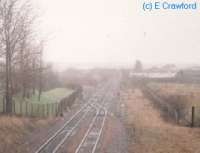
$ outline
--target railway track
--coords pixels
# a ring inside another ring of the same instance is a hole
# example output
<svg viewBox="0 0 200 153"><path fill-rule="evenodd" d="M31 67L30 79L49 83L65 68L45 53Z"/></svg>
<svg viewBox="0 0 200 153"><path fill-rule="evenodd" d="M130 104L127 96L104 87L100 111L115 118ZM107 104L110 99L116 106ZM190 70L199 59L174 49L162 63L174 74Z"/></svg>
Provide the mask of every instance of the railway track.
<svg viewBox="0 0 200 153"><path fill-rule="evenodd" d="M107 114L107 111L98 105L92 105L92 104L86 106L78 112L57 132L40 147L35 153L57 153L62 146L70 137L79 125L84 119L85 118L87 118L92 115L93 117L91 121L87 131L84 136L81 142L77 148L75 152L76 153L94 153L97 149L100 138L101 137L106 118Z"/></svg>
<svg viewBox="0 0 200 153"><path fill-rule="evenodd" d="M56 153L59 148L69 137L74 131L76 128L86 116L93 108L90 104L86 104L76 113L72 116L70 120L65 123L55 134L43 143L40 147L35 153Z"/></svg>
<svg viewBox="0 0 200 153"><path fill-rule="evenodd" d="M100 138L102 134L103 128L105 124L105 122L107 115L107 111L104 109L100 108L98 111L90 124L90 125L81 142L77 148L75 152L76 153L95 153L99 148L98 149L98 144L100 140Z"/></svg>
<svg viewBox="0 0 200 153"><path fill-rule="evenodd" d="M76 149L75 153L95 153L96 150L98 150L98 144L100 140L105 122L107 114L107 111L104 106L105 104L105 99L108 98L107 93L103 92L103 90L98 90L101 91L97 93L93 96L92 97L87 104L86 104L76 113L51 137L44 142L35 153L59 153L65 146L66 142L70 142L70 137L74 135L79 130L77 129L81 127L81 124L88 124L88 129L85 130L87 130L83 135L83 137L79 140L80 144L77 144L78 147L74 149ZM88 118L92 119L85 123L84 120L90 119Z"/></svg>

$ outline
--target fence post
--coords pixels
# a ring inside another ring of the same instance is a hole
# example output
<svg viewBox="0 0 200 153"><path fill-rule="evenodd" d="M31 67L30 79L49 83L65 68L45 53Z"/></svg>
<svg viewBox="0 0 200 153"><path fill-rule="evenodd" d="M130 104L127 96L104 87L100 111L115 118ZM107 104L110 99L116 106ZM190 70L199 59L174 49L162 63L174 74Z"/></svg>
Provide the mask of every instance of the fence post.
<svg viewBox="0 0 200 153"><path fill-rule="evenodd" d="M20 101L20 114L22 117L22 101Z"/></svg>
<svg viewBox="0 0 200 153"><path fill-rule="evenodd" d="M13 106L14 104L14 114L16 114L16 105L15 100Z"/></svg>
<svg viewBox="0 0 200 153"><path fill-rule="evenodd" d="M43 117L47 117L44 115L46 115L46 111L45 104L42 104L43 112Z"/></svg>
<svg viewBox="0 0 200 153"><path fill-rule="evenodd" d="M47 102L47 117L49 117L49 104Z"/></svg>
<svg viewBox="0 0 200 153"><path fill-rule="evenodd" d="M56 117L58 116L58 110L57 103L55 103L55 107Z"/></svg>
<svg viewBox="0 0 200 153"><path fill-rule="evenodd" d="M195 107L193 105L192 110L191 123L191 127L194 127L194 123L195 115Z"/></svg>
<svg viewBox="0 0 200 153"><path fill-rule="evenodd" d="M174 110L175 120L176 120L176 124L179 124L179 117L177 111L178 110Z"/></svg>
<svg viewBox="0 0 200 153"><path fill-rule="evenodd" d="M37 112L36 117L39 117L40 115L40 111L39 113L40 109L39 111L40 107L39 105L41 104L37 104Z"/></svg>
<svg viewBox="0 0 200 153"><path fill-rule="evenodd" d="M56 103L56 107L57 113L56 112L57 115L55 116L59 116L60 112L60 103Z"/></svg>
<svg viewBox="0 0 200 153"><path fill-rule="evenodd" d="M51 115L54 116L55 116L54 113L54 106L53 108L54 104L53 103L49 105L52 107L50 107L51 109Z"/></svg>
<svg viewBox="0 0 200 153"><path fill-rule="evenodd" d="M30 107L31 105L31 115L33 118L33 103L31 103Z"/></svg>
<svg viewBox="0 0 200 153"><path fill-rule="evenodd" d="M26 100L25 103L26 107L25 105L26 108L26 116L28 116L28 108Z"/></svg>
<svg viewBox="0 0 200 153"><path fill-rule="evenodd" d="M5 96L3 96L3 112L4 114L6 109L5 108Z"/></svg>
<svg viewBox="0 0 200 153"><path fill-rule="evenodd" d="M12 114L14 114L14 99L12 102Z"/></svg>
<svg viewBox="0 0 200 153"><path fill-rule="evenodd" d="M63 104L64 106L64 101L60 103L60 114L58 115L63 116L63 108L64 110L63 106L64 108Z"/></svg>
<svg viewBox="0 0 200 153"><path fill-rule="evenodd" d="M54 116L53 111L53 103L50 104L51 111L51 115Z"/></svg>

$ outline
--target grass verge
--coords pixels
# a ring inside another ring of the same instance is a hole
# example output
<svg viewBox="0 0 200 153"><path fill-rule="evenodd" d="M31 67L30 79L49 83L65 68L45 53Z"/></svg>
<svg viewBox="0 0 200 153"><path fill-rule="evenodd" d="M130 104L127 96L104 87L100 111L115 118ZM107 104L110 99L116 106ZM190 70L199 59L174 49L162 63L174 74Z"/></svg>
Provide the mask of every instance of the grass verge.
<svg viewBox="0 0 200 153"><path fill-rule="evenodd" d="M122 95L121 99L124 104L126 109L125 122L129 132L133 134L130 140L129 151L130 153L134 152L135 153L199 153L200 151L199 147L200 135L200 128L189 128L177 126L173 124L164 121L160 113L156 108L152 106L152 102L145 98L142 92L138 89L133 90L131 89L129 90L123 91L121 95Z"/></svg>

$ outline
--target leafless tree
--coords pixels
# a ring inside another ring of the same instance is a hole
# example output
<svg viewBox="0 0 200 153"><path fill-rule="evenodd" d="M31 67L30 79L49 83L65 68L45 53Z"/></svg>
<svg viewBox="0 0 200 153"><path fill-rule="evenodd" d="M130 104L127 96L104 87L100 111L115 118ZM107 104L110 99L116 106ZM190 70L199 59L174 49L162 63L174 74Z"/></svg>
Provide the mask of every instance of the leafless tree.
<svg viewBox="0 0 200 153"><path fill-rule="evenodd" d="M20 74L19 76L21 81L20 82L23 89L23 95L25 96L27 85L26 83L30 73L27 73L30 68L30 61L34 56L32 55L37 53L33 51L32 44L34 39L33 36L34 31L32 27L35 17L31 13L31 5L29 1L15 0L0 0L0 57L5 58L5 89L6 111L7 113L11 113L12 109L14 85L14 80L16 80L16 70Z"/></svg>
<svg viewBox="0 0 200 153"><path fill-rule="evenodd" d="M44 43L42 41L40 44L40 50L39 65L39 90L38 99L40 102L42 92L43 82L43 64L42 60Z"/></svg>

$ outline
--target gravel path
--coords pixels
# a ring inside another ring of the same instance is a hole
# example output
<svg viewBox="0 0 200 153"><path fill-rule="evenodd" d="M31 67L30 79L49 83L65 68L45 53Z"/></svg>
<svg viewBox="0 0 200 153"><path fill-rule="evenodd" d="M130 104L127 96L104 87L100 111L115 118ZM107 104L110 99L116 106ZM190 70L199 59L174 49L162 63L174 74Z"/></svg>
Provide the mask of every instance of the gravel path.
<svg viewBox="0 0 200 153"><path fill-rule="evenodd" d="M101 145L101 149L99 153L127 153L127 138L126 131L124 127L122 122L120 120L113 116L114 117L110 116L107 119L106 124L102 137L100 145Z"/></svg>

